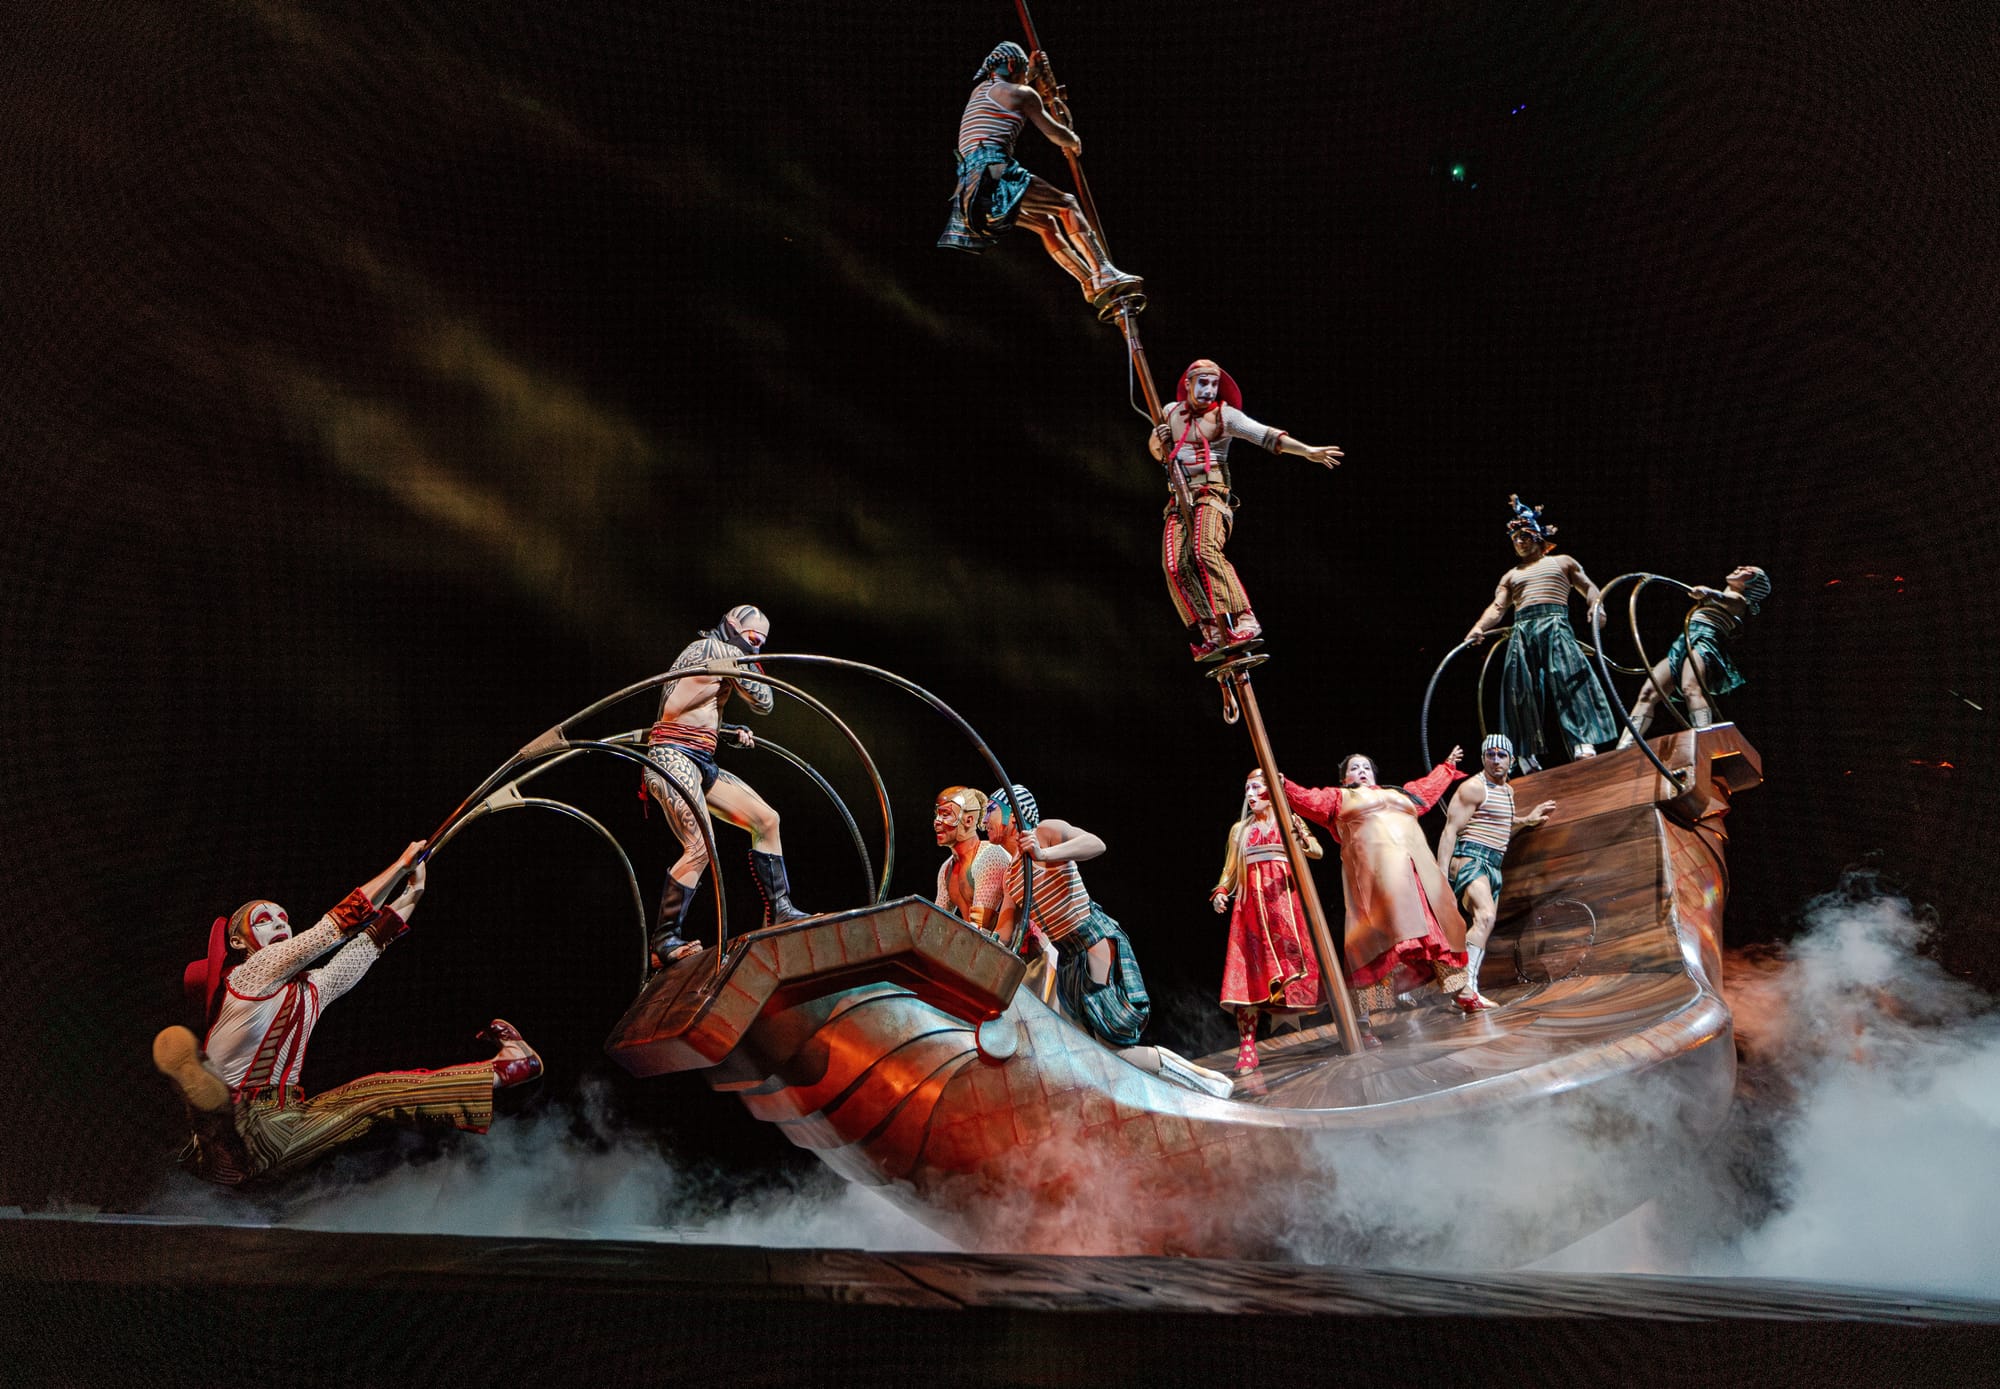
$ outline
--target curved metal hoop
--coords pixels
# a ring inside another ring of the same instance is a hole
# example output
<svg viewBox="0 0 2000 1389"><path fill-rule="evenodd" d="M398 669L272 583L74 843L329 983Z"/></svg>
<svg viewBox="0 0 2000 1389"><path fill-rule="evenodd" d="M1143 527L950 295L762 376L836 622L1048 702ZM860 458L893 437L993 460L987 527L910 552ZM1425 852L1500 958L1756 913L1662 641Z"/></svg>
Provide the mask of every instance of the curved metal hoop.
<svg viewBox="0 0 2000 1389"><path fill-rule="evenodd" d="M876 889L874 867L857 823L844 801L822 774L806 760L773 740L757 735L752 745L752 750L768 750L802 772L817 785L832 803L847 829L863 868L864 876L864 893L874 893Z"/></svg>
<svg viewBox="0 0 2000 1389"><path fill-rule="evenodd" d="M687 677L704 675L730 679L745 678L740 663L732 659L701 664L658 674L614 692L558 723L524 747L485 780L475 792L448 816L433 838L445 835L450 826L504 782L515 768L546 753L590 744L569 739L567 729L633 696ZM885 901L893 863L893 819L886 791L872 757L853 731L826 705L791 683L764 676L764 682L791 695L833 725L856 752L878 796L884 824L884 860L873 902ZM712 862L717 861L712 836L704 829ZM696 812L706 826L706 806Z"/></svg>
<svg viewBox="0 0 2000 1389"><path fill-rule="evenodd" d="M650 956L650 935L643 896L629 858L613 835L600 822L577 807L553 798L515 796L503 799L496 793L456 825L454 832L491 814L507 810L532 807L550 809L584 824L610 845L619 858L633 902L638 928L638 961L636 984L643 985ZM518 787L518 780L502 790L512 790Z"/></svg>
<svg viewBox="0 0 2000 1389"><path fill-rule="evenodd" d="M1431 758L1428 736L1430 713L1436 687L1448 664L1461 652L1469 648L1471 643L1462 640L1441 659L1426 688L1420 712L1420 745L1422 757L1421 765L1427 767L1434 765ZM1482 726L1482 741L1485 735Z"/></svg>
<svg viewBox="0 0 2000 1389"><path fill-rule="evenodd" d="M1666 710L1683 729L1693 728L1691 722L1674 703L1672 692L1665 688L1654 675L1656 667L1646 650L1640 631L1637 608L1640 595L1649 583L1657 582L1669 584L1691 594L1691 587L1678 580L1642 571L1636 571L1615 577L1602 590L1606 600L1618 585L1627 581L1637 581L1628 601L1628 625L1641 665L1639 672L1620 672L1642 674ZM1706 685L1700 662L1695 660L1691 632L1691 622L1695 609L1691 607L1682 619L1682 635L1688 662L1693 662L1696 682L1711 707L1716 707L1716 698Z"/></svg>
<svg viewBox="0 0 2000 1389"><path fill-rule="evenodd" d="M914 696L947 718L967 737L998 779L997 784L1012 809L1016 822L1020 822L1021 810L1012 793L1013 782L987 744L966 720L940 698L923 687L891 671L862 662L811 653L775 653L758 657L760 661L781 660L853 670L873 677ZM1033 874L1024 870L1021 918L1025 922L1033 918ZM886 795L877 777L876 788L883 797L885 820L888 814ZM884 896L889 873L889 865L886 861L883 872Z"/></svg>
<svg viewBox="0 0 2000 1389"><path fill-rule="evenodd" d="M636 734L624 734L612 739L533 745L516 754L495 778L516 765L525 768L477 798L456 809L429 841L420 859L433 858L468 824L489 813L517 805L533 803L559 809L591 825L618 852L637 903L642 934L642 979L650 948L642 896L628 858L615 839L602 825L576 808L549 798L524 798L518 788L540 774L591 749L607 751L657 772L659 766L623 738L634 738ZM718 850L704 804L697 804L684 787L664 774L658 778L680 798L700 828L710 862L715 863ZM726 939L727 927L726 895L720 871L714 874L718 953Z"/></svg>
<svg viewBox="0 0 2000 1389"><path fill-rule="evenodd" d="M743 678L742 663L732 659L657 674L613 692L558 723L514 754L449 815L430 839L434 846L449 838L456 823L494 792L517 767L582 748L597 747L637 760L650 767L656 765L613 742L571 741L565 730L629 698L689 676L706 675L730 679ZM990 748L965 719L933 693L895 673L865 663L810 653L769 653L758 656L758 665L772 661L788 661L856 670L910 693L947 717L961 730L993 771L1008 802L1013 804L1012 783ZM875 902L885 901L894 863L893 815L887 792L873 760L852 730L821 702L794 685L760 673L765 682L794 696L838 728L858 754L877 794L884 825L884 858L875 890ZM718 953L727 938L720 874L717 878ZM1022 916L1031 919L1034 897L1032 875L1024 874ZM716 860L716 850L704 807L696 812L711 860ZM434 852L428 848L418 861Z"/></svg>
<svg viewBox="0 0 2000 1389"><path fill-rule="evenodd" d="M1491 664L1500 651L1511 639L1511 626L1495 629L1488 635L1497 636L1481 665L1476 695L1476 709L1482 742L1489 732L1485 717L1484 693Z"/></svg>
<svg viewBox="0 0 2000 1389"><path fill-rule="evenodd" d="M1602 622L1602 590L1600 590L1600 602L1592 613L1593 636L1597 638L1596 655L1608 699L1614 709L1624 730L1632 735L1636 745L1671 786L1683 787L1691 781L1694 769L1688 768L1686 780L1667 766L1632 722L1629 711L1611 679L1610 664L1603 653Z"/></svg>

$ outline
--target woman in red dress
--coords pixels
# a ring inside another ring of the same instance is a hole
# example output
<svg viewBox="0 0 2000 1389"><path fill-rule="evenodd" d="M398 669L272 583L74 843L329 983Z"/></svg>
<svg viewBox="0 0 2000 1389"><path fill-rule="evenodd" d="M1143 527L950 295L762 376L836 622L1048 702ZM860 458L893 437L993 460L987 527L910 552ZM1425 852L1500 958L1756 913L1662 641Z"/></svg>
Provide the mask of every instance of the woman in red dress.
<svg viewBox="0 0 2000 1389"><path fill-rule="evenodd" d="M1215 912L1222 913L1233 903L1220 999L1224 1008L1235 1011L1240 1042L1235 1070L1240 1076L1258 1069L1256 1031L1259 1012L1278 1014L1312 1012L1323 1005L1319 966L1262 771L1253 770L1246 781L1242 816L1230 832L1223 874L1210 895ZM1293 823L1307 857L1318 860L1323 849L1296 814Z"/></svg>

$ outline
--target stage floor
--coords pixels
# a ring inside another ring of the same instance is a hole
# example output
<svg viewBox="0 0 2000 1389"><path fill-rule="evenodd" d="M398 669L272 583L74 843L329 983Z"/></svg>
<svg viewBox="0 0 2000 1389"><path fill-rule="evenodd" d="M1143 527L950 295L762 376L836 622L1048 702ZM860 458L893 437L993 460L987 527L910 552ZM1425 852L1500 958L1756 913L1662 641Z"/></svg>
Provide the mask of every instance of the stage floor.
<svg viewBox="0 0 2000 1389"><path fill-rule="evenodd" d="M9 1383L200 1383L355 1384L725 1383L1069 1384L1221 1382L1243 1375L1377 1384L1462 1378L1475 1383L1991 1384L2000 1360L2000 1303L1764 1281L1510 1273L1477 1276L1165 1258L1073 1258L811 1250L648 1242L351 1234L98 1216L0 1219L0 1351Z"/></svg>

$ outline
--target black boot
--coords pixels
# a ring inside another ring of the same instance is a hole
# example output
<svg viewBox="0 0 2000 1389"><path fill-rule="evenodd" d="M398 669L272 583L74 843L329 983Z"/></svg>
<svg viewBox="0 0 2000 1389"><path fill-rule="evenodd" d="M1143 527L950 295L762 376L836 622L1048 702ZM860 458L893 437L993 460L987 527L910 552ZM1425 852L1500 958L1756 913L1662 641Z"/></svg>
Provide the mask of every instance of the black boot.
<svg viewBox="0 0 2000 1389"><path fill-rule="evenodd" d="M698 891L699 881L693 886L683 885L669 875L663 889L657 918L651 941L652 967L655 971L671 964L673 953L689 945L680 931Z"/></svg>
<svg viewBox="0 0 2000 1389"><path fill-rule="evenodd" d="M766 902L764 925L781 924L806 918L812 914L799 909L790 901L788 879L782 855L753 850L749 856L754 875Z"/></svg>

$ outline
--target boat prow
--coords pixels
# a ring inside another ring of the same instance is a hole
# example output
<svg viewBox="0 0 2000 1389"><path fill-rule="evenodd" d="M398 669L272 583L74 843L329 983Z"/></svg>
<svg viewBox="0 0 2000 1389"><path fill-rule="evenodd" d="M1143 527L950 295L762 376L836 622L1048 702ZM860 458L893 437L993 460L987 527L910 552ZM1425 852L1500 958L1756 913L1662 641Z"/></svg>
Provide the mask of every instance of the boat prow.
<svg viewBox="0 0 2000 1389"><path fill-rule="evenodd" d="M920 1217L973 1244L1043 1251L1263 1255L1284 1250L1419 1261L1476 1246L1524 1263L1618 1217L1651 1197L1721 1126L1735 1083L1730 1014L1718 990L1721 914L1727 883L1721 822L1731 795L1762 779L1756 753L1732 725L1655 740L1671 783L1635 748L1517 779L1518 795L1559 802L1547 825L1516 839L1482 987L1502 1006L1470 1017L1439 1006L1376 1019L1383 1049L1345 1056L1328 1026L1268 1041L1264 1068L1227 1100L1188 1090L1130 1064L1020 988L1022 964L1009 950L914 897L759 931L665 970L627 1012L606 1048L635 1075L698 1069L848 1180L877 1187ZM1445 1218L1471 1200L1476 1218L1420 1219L1426 1201Z"/></svg>

